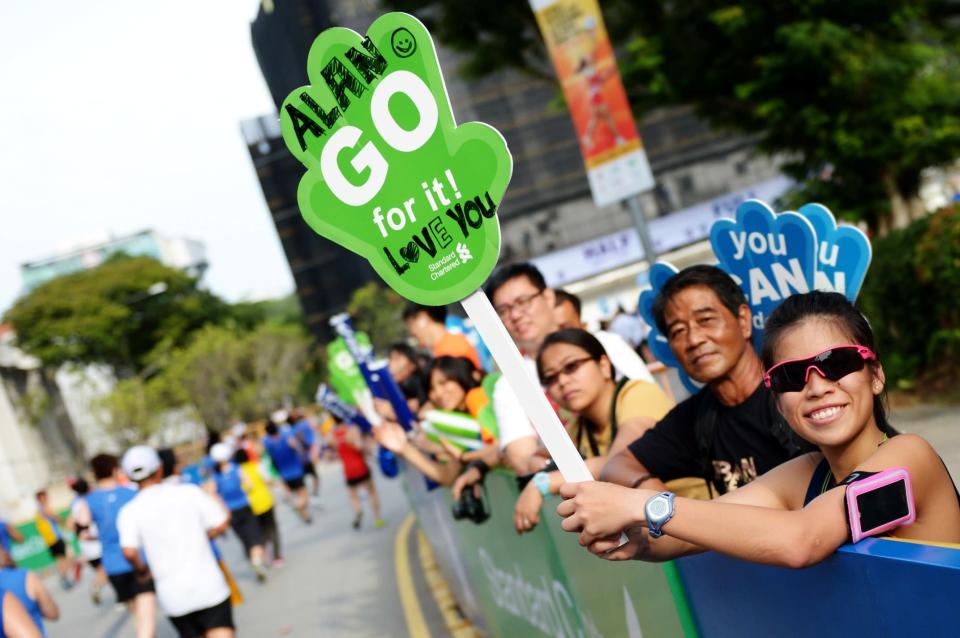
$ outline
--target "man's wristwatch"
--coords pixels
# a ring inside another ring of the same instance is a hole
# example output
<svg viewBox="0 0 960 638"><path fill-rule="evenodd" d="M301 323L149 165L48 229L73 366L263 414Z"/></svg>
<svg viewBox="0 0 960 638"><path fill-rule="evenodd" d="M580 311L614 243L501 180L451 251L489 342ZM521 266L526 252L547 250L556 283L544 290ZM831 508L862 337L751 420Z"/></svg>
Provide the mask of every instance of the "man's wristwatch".
<svg viewBox="0 0 960 638"><path fill-rule="evenodd" d="M657 494L648 499L644 508L646 521L651 538L658 538L663 535L662 528L674 515L674 502L675 496L673 493L664 491Z"/></svg>
<svg viewBox="0 0 960 638"><path fill-rule="evenodd" d="M546 497L550 492L550 477L548 473L542 471L534 474L533 478L530 480L541 494L542 496Z"/></svg>

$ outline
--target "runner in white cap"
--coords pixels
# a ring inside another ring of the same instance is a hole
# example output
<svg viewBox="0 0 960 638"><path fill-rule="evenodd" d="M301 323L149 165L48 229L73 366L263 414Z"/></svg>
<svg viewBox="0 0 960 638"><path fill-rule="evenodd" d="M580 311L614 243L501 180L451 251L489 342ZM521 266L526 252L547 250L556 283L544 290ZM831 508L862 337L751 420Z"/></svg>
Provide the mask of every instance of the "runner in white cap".
<svg viewBox="0 0 960 638"><path fill-rule="evenodd" d="M194 485L163 483L160 458L154 449L146 446L136 446L125 453L121 464L127 475L139 484L140 491L120 512L118 527L124 555L132 564L140 577L153 576L160 605L182 637L231 638L235 636L229 587L214 557L208 538L223 534L229 525L229 514L217 500Z"/></svg>

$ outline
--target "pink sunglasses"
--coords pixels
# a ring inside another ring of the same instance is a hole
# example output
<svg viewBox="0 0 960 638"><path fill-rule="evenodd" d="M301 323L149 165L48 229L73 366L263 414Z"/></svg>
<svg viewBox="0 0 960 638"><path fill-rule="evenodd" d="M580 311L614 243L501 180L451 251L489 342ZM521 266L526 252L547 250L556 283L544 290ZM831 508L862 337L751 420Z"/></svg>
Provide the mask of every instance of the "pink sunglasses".
<svg viewBox="0 0 960 638"><path fill-rule="evenodd" d="M764 373L764 384L773 391L779 393L801 391L807 383L811 370L815 370L823 377L832 381L837 381L851 373L861 370L867 361L877 359L875 353L868 347L856 345L839 345L823 351L811 357L781 361Z"/></svg>

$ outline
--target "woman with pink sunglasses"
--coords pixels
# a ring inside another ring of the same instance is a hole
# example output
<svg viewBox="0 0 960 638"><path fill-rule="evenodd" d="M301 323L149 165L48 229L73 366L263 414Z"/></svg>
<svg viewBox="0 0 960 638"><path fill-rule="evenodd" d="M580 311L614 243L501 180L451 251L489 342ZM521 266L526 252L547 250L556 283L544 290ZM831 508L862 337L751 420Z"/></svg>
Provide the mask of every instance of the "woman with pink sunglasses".
<svg viewBox="0 0 960 638"><path fill-rule="evenodd" d="M628 488L599 482L563 485L560 492L565 499L558 507L564 530L580 533L580 542L596 554L610 560L665 560L709 549L753 562L798 568L820 562L845 542L883 533L899 538L933 542L960 543L960 496L938 454L921 436L897 433L887 422L883 399L885 376L875 353L873 333L865 318L842 294L813 292L790 297L772 314L766 326L762 358L766 372L764 378L781 413L796 433L820 449L785 463L747 485L711 501L697 501L650 490ZM621 546L620 532L625 531L631 540Z"/></svg>

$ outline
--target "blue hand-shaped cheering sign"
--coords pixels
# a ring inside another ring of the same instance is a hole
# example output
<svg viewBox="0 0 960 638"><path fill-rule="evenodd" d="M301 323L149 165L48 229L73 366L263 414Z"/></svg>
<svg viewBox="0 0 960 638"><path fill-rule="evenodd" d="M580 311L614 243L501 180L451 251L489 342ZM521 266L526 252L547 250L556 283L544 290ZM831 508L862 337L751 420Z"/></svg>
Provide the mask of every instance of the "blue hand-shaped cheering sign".
<svg viewBox="0 0 960 638"><path fill-rule="evenodd" d="M812 222L796 212L785 212L777 216L769 206L758 200L747 200L737 207L736 220L720 219L711 226L710 241L721 268L733 276L743 288L753 315L753 343L758 350L762 342L763 326L772 311L789 295L814 290L817 267L817 237Z"/></svg>
<svg viewBox="0 0 960 638"><path fill-rule="evenodd" d="M851 302L855 301L861 288L872 258L872 248L868 238L860 229L850 225L838 226L832 212L822 204L810 203L799 208L798 213L810 221L814 228L818 243L816 289L834 291L845 295Z"/></svg>
<svg viewBox="0 0 960 638"><path fill-rule="evenodd" d="M838 226L830 210L819 204L806 204L796 212L776 213L760 200L747 200L737 208L735 220L719 219L711 226L710 240L720 268L729 273L743 289L753 316L753 345L759 350L767 317L789 295L817 289L839 292L854 302L863 283L872 255L870 242L864 233L852 226ZM684 373L665 336L658 330L652 311L654 300L667 281L679 271L672 265L661 261L651 268L649 278L652 289L641 292L638 311L651 328L647 341L654 356L667 366L678 367L681 380L692 393L698 390L697 384Z"/></svg>
<svg viewBox="0 0 960 638"><path fill-rule="evenodd" d="M654 301L665 283L678 272L677 268L668 262L657 262L651 268L649 274L649 282L652 288L642 292L639 298L638 308L642 318L651 329L646 339L653 355L666 366L678 368L680 378L686 388L692 393L699 390L698 384L691 379L686 374L669 346L666 336L660 332L652 312Z"/></svg>

